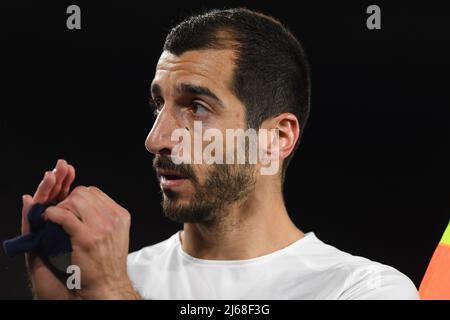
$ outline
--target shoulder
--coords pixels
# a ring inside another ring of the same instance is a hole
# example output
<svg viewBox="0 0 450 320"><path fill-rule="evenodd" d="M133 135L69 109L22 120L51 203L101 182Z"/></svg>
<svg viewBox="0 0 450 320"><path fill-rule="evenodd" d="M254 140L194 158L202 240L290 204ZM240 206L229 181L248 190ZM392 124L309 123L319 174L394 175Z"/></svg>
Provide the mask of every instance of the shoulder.
<svg viewBox="0 0 450 320"><path fill-rule="evenodd" d="M353 300L357 299L378 300L414 300L419 299L418 292L413 282L405 275L393 267L369 260L362 264L360 263L353 265L351 271L348 275L345 287L339 298L340 299L349 299Z"/></svg>
<svg viewBox="0 0 450 320"><path fill-rule="evenodd" d="M327 278L330 284L334 283L335 297L339 299L419 299L417 290L412 281L404 274L390 266L342 251L333 246L327 244L318 239L312 233L306 256L310 264L321 270L321 274Z"/></svg>
<svg viewBox="0 0 450 320"><path fill-rule="evenodd" d="M167 239L158 243L143 248L137 251L130 253L127 258L127 262L128 266L146 265L154 260L158 257L170 250L176 247L177 242L178 232L173 235Z"/></svg>

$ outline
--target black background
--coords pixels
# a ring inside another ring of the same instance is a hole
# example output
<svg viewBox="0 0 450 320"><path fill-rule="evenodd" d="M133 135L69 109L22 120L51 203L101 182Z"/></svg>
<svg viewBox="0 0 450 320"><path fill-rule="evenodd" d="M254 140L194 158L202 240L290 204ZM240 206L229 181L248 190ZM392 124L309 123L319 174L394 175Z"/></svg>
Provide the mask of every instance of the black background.
<svg viewBox="0 0 450 320"><path fill-rule="evenodd" d="M33 193L45 170L52 170L58 157L66 159L78 169L75 184L98 186L132 213L131 251L165 239L182 227L165 218L160 207L160 195L151 163L153 158L144 148L144 141L153 123L153 117L147 103L150 84L167 30L183 18L204 8L242 6L258 9L285 22L303 43L312 66L312 113L304 134L302 144L290 166L285 189L286 201L292 219L304 231L314 231L320 239L348 252L392 265L410 277L418 287L431 256L449 219L450 208L449 163L450 112L448 88L449 44L449 14L439 2L413 6L409 3L380 3L383 29L370 31L366 27L366 7L373 3L355 2L294 1L206 2L148 2L144 5L130 2L94 4L75 1L48 5L41 3L1 4L1 35L0 198L1 207L0 240L16 236L20 229L21 194ZM22 257L11 259L0 256L0 299L29 298ZM81 8L82 30L69 31L66 27L66 9L69 4L78 4Z"/></svg>

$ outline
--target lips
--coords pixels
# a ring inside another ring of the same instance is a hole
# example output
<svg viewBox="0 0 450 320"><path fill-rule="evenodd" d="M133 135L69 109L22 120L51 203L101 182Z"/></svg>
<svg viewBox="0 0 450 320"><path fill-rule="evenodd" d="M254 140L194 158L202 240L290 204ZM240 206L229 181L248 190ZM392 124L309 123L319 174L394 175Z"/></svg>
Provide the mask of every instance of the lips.
<svg viewBox="0 0 450 320"><path fill-rule="evenodd" d="M179 172L172 170L159 170L158 168L157 172L158 180L159 178L160 185L163 189L172 188L178 188L182 186L187 182L189 181L187 176Z"/></svg>
<svg viewBox="0 0 450 320"><path fill-rule="evenodd" d="M158 169L157 172L158 179L163 178L167 180L173 180L188 179L188 177L176 171L172 170L168 170Z"/></svg>

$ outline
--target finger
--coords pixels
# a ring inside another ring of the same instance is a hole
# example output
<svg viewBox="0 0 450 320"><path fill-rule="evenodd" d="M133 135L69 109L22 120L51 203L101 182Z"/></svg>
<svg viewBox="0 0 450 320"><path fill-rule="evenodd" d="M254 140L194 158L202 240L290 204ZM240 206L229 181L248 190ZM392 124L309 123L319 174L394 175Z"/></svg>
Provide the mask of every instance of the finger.
<svg viewBox="0 0 450 320"><path fill-rule="evenodd" d="M58 207L62 207L75 213L86 225L96 227L100 226L107 222L107 220L112 218L110 214L108 214L111 210L109 205L102 199L87 188L83 186L77 186L68 197L57 205Z"/></svg>
<svg viewBox="0 0 450 320"><path fill-rule="evenodd" d="M22 216L26 215L31 207L32 207L33 203L33 199L31 195L27 194L23 195L22 196L22 205L23 203L22 210Z"/></svg>
<svg viewBox="0 0 450 320"><path fill-rule="evenodd" d="M33 197L34 204L35 203L39 203L44 204L48 202L49 196L54 185L56 180L55 173L48 170L45 174L43 179L39 185Z"/></svg>
<svg viewBox="0 0 450 320"><path fill-rule="evenodd" d="M72 165L68 164L68 171L66 176L62 184L62 186L59 194L57 197L57 202L59 202L65 199L69 193L70 189L70 187L72 184L76 176L75 169Z"/></svg>
<svg viewBox="0 0 450 320"><path fill-rule="evenodd" d="M30 208L32 207L33 203L33 199L31 196L31 195L26 194L22 196L22 200L23 204L22 209L22 217L21 230L22 234L26 234L29 233L29 225L27 217L27 214Z"/></svg>
<svg viewBox="0 0 450 320"><path fill-rule="evenodd" d="M76 236L85 231L86 227L73 212L64 208L54 206L50 206L44 211L43 216L44 220L50 221L63 227L63 228L71 237Z"/></svg>
<svg viewBox="0 0 450 320"><path fill-rule="evenodd" d="M65 200L55 205L56 206L65 210L71 211L82 223L84 223L86 222L86 218L83 219L83 216L78 211L74 205L70 204L70 200L66 201Z"/></svg>
<svg viewBox="0 0 450 320"><path fill-rule="evenodd" d="M120 216L124 214L128 214L128 211L122 207L106 194L98 188L93 186L87 188L90 194L92 194L100 209L99 212L104 216L109 219L113 220L118 216Z"/></svg>
<svg viewBox="0 0 450 320"><path fill-rule="evenodd" d="M55 183L49 195L49 201L54 202L60 193L62 186L63 182L65 179L67 175L68 171L68 165L66 161L60 158L57 162L55 169L53 171L55 175Z"/></svg>
<svg viewBox="0 0 450 320"><path fill-rule="evenodd" d="M91 195L97 199L97 201L99 201L104 204L109 206L112 204L113 200L110 198L102 191L98 188L93 186L88 186L87 189Z"/></svg>
<svg viewBox="0 0 450 320"><path fill-rule="evenodd" d="M125 210L127 210L121 206L116 202L100 189L94 186L91 186L87 188L89 191L93 193L103 201L107 206L112 207L110 206L116 207Z"/></svg>
<svg viewBox="0 0 450 320"><path fill-rule="evenodd" d="M105 209L100 210L107 219L111 219L113 222L117 222L117 218L124 218L130 222L131 217L129 212L125 208L121 206L111 198L105 193L98 188L92 186L87 189L96 196L98 200L102 202Z"/></svg>

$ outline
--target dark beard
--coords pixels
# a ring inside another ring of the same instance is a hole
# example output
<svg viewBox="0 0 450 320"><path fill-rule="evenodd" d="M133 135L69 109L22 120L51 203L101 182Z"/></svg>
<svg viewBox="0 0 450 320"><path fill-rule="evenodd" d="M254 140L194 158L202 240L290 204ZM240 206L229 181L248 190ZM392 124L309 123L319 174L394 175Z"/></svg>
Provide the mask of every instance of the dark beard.
<svg viewBox="0 0 450 320"><path fill-rule="evenodd" d="M157 155L154 160L154 167L160 168L176 170L188 176L193 184L195 191L190 200L189 204L179 205L177 202L179 196L177 192L167 189L163 191L163 198L162 205L165 215L170 219L179 223L200 223L213 222L224 215L230 205L245 200L253 190L256 182L255 171L255 165L249 164L237 164L233 165L223 164L214 164L208 166L209 170L204 184L200 184L196 178L190 165L183 164L177 165L172 162L170 158Z"/></svg>

